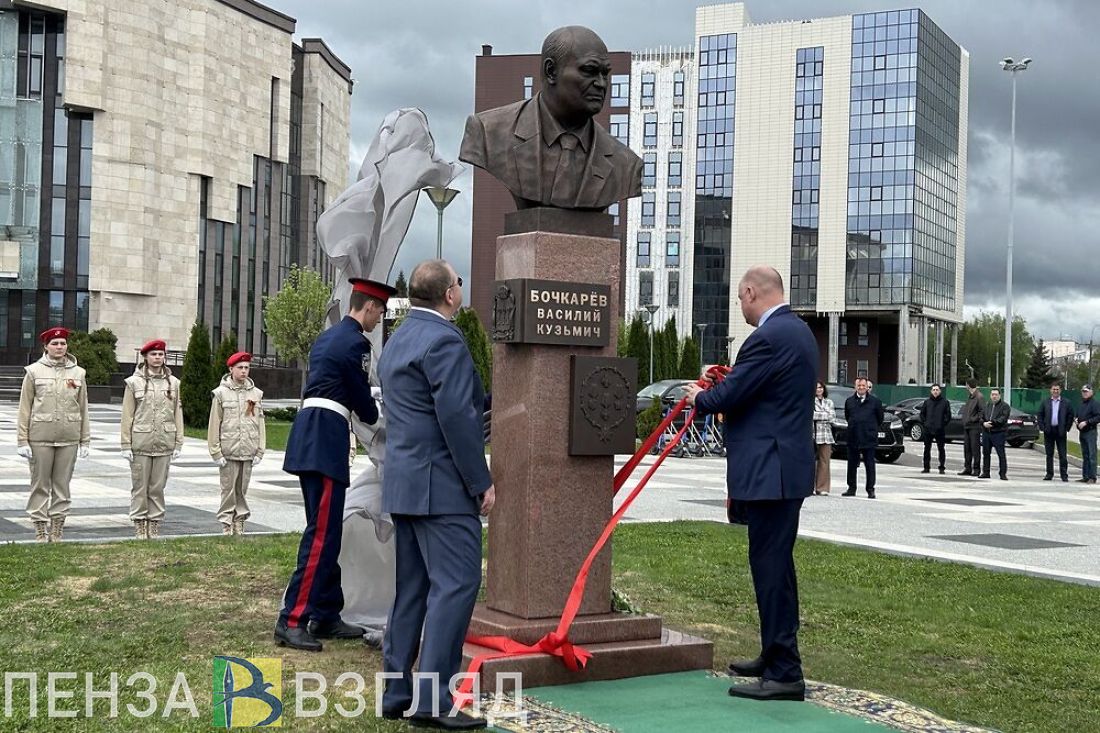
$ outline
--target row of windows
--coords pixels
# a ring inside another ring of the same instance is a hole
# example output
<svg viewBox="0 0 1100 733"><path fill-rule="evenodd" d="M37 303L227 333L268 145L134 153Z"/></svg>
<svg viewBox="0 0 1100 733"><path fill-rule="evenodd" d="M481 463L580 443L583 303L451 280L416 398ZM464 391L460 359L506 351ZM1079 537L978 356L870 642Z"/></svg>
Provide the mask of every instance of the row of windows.
<svg viewBox="0 0 1100 733"><path fill-rule="evenodd" d="M669 153L667 167L667 186L671 188L679 188L682 184L682 169L683 153L678 151ZM657 153L644 153L643 160L642 187L647 188L657 187Z"/></svg>
<svg viewBox="0 0 1100 733"><path fill-rule="evenodd" d="M656 80L656 74L651 72L641 73L641 108L652 108L655 104ZM673 75L673 107L683 107L686 84L686 76L684 70L676 70Z"/></svg>
<svg viewBox="0 0 1100 733"><path fill-rule="evenodd" d="M638 275L639 293L638 305L645 305L654 303L654 280L652 271L640 271ZM667 291L666 304L668 308L679 308L679 271L668 271L666 278Z"/></svg>
<svg viewBox="0 0 1100 733"><path fill-rule="evenodd" d="M679 232L670 231L665 234L665 245L664 266L669 267L678 267L680 263L680 250L681 236ZM646 231L639 231L637 237L636 267L641 268L651 267L651 256L652 232Z"/></svg>
<svg viewBox="0 0 1100 733"><path fill-rule="evenodd" d="M679 228L681 224L681 191L668 191L666 205L666 227L671 228ZM645 191L642 195L640 226L651 228L655 226L656 194L651 191Z"/></svg>

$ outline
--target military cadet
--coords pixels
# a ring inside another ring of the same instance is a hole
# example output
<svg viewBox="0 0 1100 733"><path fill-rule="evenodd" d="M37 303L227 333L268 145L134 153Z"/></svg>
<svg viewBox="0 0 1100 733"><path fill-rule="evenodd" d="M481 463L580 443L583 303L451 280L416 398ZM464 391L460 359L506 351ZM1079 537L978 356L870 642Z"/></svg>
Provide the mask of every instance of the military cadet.
<svg viewBox="0 0 1100 733"><path fill-rule="evenodd" d="M244 535L244 522L251 516L246 496L252 469L261 461L266 445L266 433L262 405L263 392L257 388L250 377L251 353L237 352L227 360L228 374L224 375L219 386L214 390L208 425L208 446L212 458L219 466L221 492L221 502L218 513L224 535Z"/></svg>
<svg viewBox="0 0 1100 733"><path fill-rule="evenodd" d="M354 278L348 315L317 338L309 354L309 372L302 408L295 419L288 440L283 469L299 477L305 504L306 526L299 545L297 564L286 589L274 635L277 645L312 651L321 651L323 638L361 638L365 630L342 621L340 615L343 605L339 563L345 493L350 483L348 452L351 411L365 424L375 424L379 414L368 381L371 358L370 347L364 332L372 331L383 318L388 300L397 291L386 284Z"/></svg>
<svg viewBox="0 0 1100 733"><path fill-rule="evenodd" d="M183 443L183 418L180 397L180 382L165 364L166 346L164 340L153 340L140 347L141 358L134 374L126 379L120 433L122 454L131 465L132 490L130 516L138 539L156 538L165 513L164 491L167 481L170 463L179 457Z"/></svg>
<svg viewBox="0 0 1100 733"><path fill-rule="evenodd" d="M46 330L39 336L45 352L39 360L26 367L20 398L17 426L17 453L30 462L31 488L27 509L35 528L35 538L37 542L61 541L65 522L70 506L70 483L77 457L86 458L89 452L90 432L85 371L68 351L69 330L59 327Z"/></svg>

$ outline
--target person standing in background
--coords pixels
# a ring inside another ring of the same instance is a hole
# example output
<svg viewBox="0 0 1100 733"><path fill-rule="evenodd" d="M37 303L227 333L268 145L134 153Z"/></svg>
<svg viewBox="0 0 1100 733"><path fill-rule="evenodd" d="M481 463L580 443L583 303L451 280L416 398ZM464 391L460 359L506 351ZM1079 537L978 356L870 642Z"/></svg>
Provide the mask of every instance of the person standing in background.
<svg viewBox="0 0 1100 733"><path fill-rule="evenodd" d="M962 410L961 416L964 430L964 469L957 475L964 476L976 476L981 473L981 452L982 414L983 410L982 396L975 380L970 378L966 384L969 396Z"/></svg>
<svg viewBox="0 0 1100 733"><path fill-rule="evenodd" d="M262 406L263 393L250 378L251 354L238 351L227 360L228 374L224 375L219 386L214 390L208 425L208 447L212 458L219 466L221 497L218 518L222 526L223 535L244 535L244 522L251 516L246 497L252 469L261 461L266 445L266 429Z"/></svg>
<svg viewBox="0 0 1100 733"><path fill-rule="evenodd" d="M877 445L878 433L885 414L881 401L869 392L869 381L863 377L857 377L855 384L856 392L845 401L845 419L847 423L847 490L841 495L846 497L855 496L858 467L862 459L866 473L866 490L868 498L875 499L876 469L876 461L875 450Z"/></svg>
<svg viewBox="0 0 1100 733"><path fill-rule="evenodd" d="M1082 468L1082 477L1078 482L1095 484L1097 476L1097 425L1100 421L1100 407L1094 399L1094 393L1091 385L1086 384L1081 387L1082 401L1077 419L1083 461Z"/></svg>
<svg viewBox="0 0 1100 733"><path fill-rule="evenodd" d="M813 421L816 464L814 494L824 496L829 494L831 486L831 477L830 464L833 446L835 442L832 429L832 422L835 417L835 407L833 401L829 399L826 385L822 381L817 381L815 391Z"/></svg>

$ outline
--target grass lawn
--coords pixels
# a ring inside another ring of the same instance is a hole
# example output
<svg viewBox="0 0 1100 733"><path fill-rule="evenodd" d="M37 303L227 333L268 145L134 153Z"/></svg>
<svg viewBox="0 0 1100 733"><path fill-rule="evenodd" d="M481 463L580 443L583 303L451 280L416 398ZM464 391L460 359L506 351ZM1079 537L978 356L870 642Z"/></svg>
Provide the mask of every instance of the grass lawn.
<svg viewBox="0 0 1100 733"><path fill-rule="evenodd" d="M295 719L294 671L325 673L331 686L340 672L357 670L371 685L381 657L355 642L328 642L322 655L276 649L270 637L282 588L291 570L298 537L281 535L102 544L10 545L0 550L0 604L7 622L0 629L0 669L40 672L38 718L27 717L27 683L15 683L13 717L0 724L4 730L37 731L76 729L91 731L167 730L207 731L211 726L211 659L214 655L277 656L283 660L284 729L319 731L403 731L405 724L364 718L348 720L335 713L334 704L356 705L329 687L327 713L321 718ZM1100 691L1100 589L803 541L797 547L803 622L800 642L808 677L888 694L932 709L946 716L1007 731L1094 731ZM711 523L681 522L622 526L615 538L615 586L637 609L663 614L669 625L704 635L716 642L716 666L758 651L757 619L746 563L744 529ZM60 688L77 692L75 700L60 700L60 708L81 711L81 717L65 725L45 718L47 671L76 671L80 682L62 681ZM85 720L83 672L94 672L95 690L105 689L109 671L119 672L119 719L108 720L106 701L96 702L97 718ZM130 716L125 704L146 705L126 679L136 671L148 671L159 680L157 715L142 722ZM177 670L185 673L200 717L176 711L166 720L160 717ZM374 705L370 688L363 695Z"/></svg>
<svg viewBox="0 0 1100 733"><path fill-rule="evenodd" d="M267 449L285 451L290 429L292 422L288 421L266 420L266 433ZM184 432L187 437L199 439L205 441L207 440L207 430L204 426L200 428L186 426Z"/></svg>

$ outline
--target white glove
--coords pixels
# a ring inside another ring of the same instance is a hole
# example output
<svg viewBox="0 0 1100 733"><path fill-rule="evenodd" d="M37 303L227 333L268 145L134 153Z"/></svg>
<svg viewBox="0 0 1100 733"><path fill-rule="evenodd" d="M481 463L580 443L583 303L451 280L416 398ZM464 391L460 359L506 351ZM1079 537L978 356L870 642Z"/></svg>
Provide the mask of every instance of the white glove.
<svg viewBox="0 0 1100 733"><path fill-rule="evenodd" d="M128 462L132 463L134 459L134 455L132 451L128 449L120 451L122 455Z"/></svg>
<svg viewBox="0 0 1100 733"><path fill-rule="evenodd" d="M381 401L382 399L382 391L381 387L373 386L371 388L371 395L373 399Z"/></svg>
<svg viewBox="0 0 1100 733"><path fill-rule="evenodd" d="M257 455L253 457L252 462L252 466L254 467L258 465L261 461L262 459L262 455Z"/></svg>
<svg viewBox="0 0 1100 733"><path fill-rule="evenodd" d="M228 465L228 461L224 456L216 460L216 462L219 468L223 468Z"/></svg>
<svg viewBox="0 0 1100 733"><path fill-rule="evenodd" d="M80 445L78 449L78 459L87 459L89 455L89 445Z"/></svg>
<svg viewBox="0 0 1100 733"><path fill-rule="evenodd" d="M181 455L181 451L180 449L176 449L172 454L170 461L174 463L180 456Z"/></svg>
<svg viewBox="0 0 1100 733"><path fill-rule="evenodd" d="M26 460L30 461L32 458L32 449L28 444L23 446L17 446L17 454Z"/></svg>

